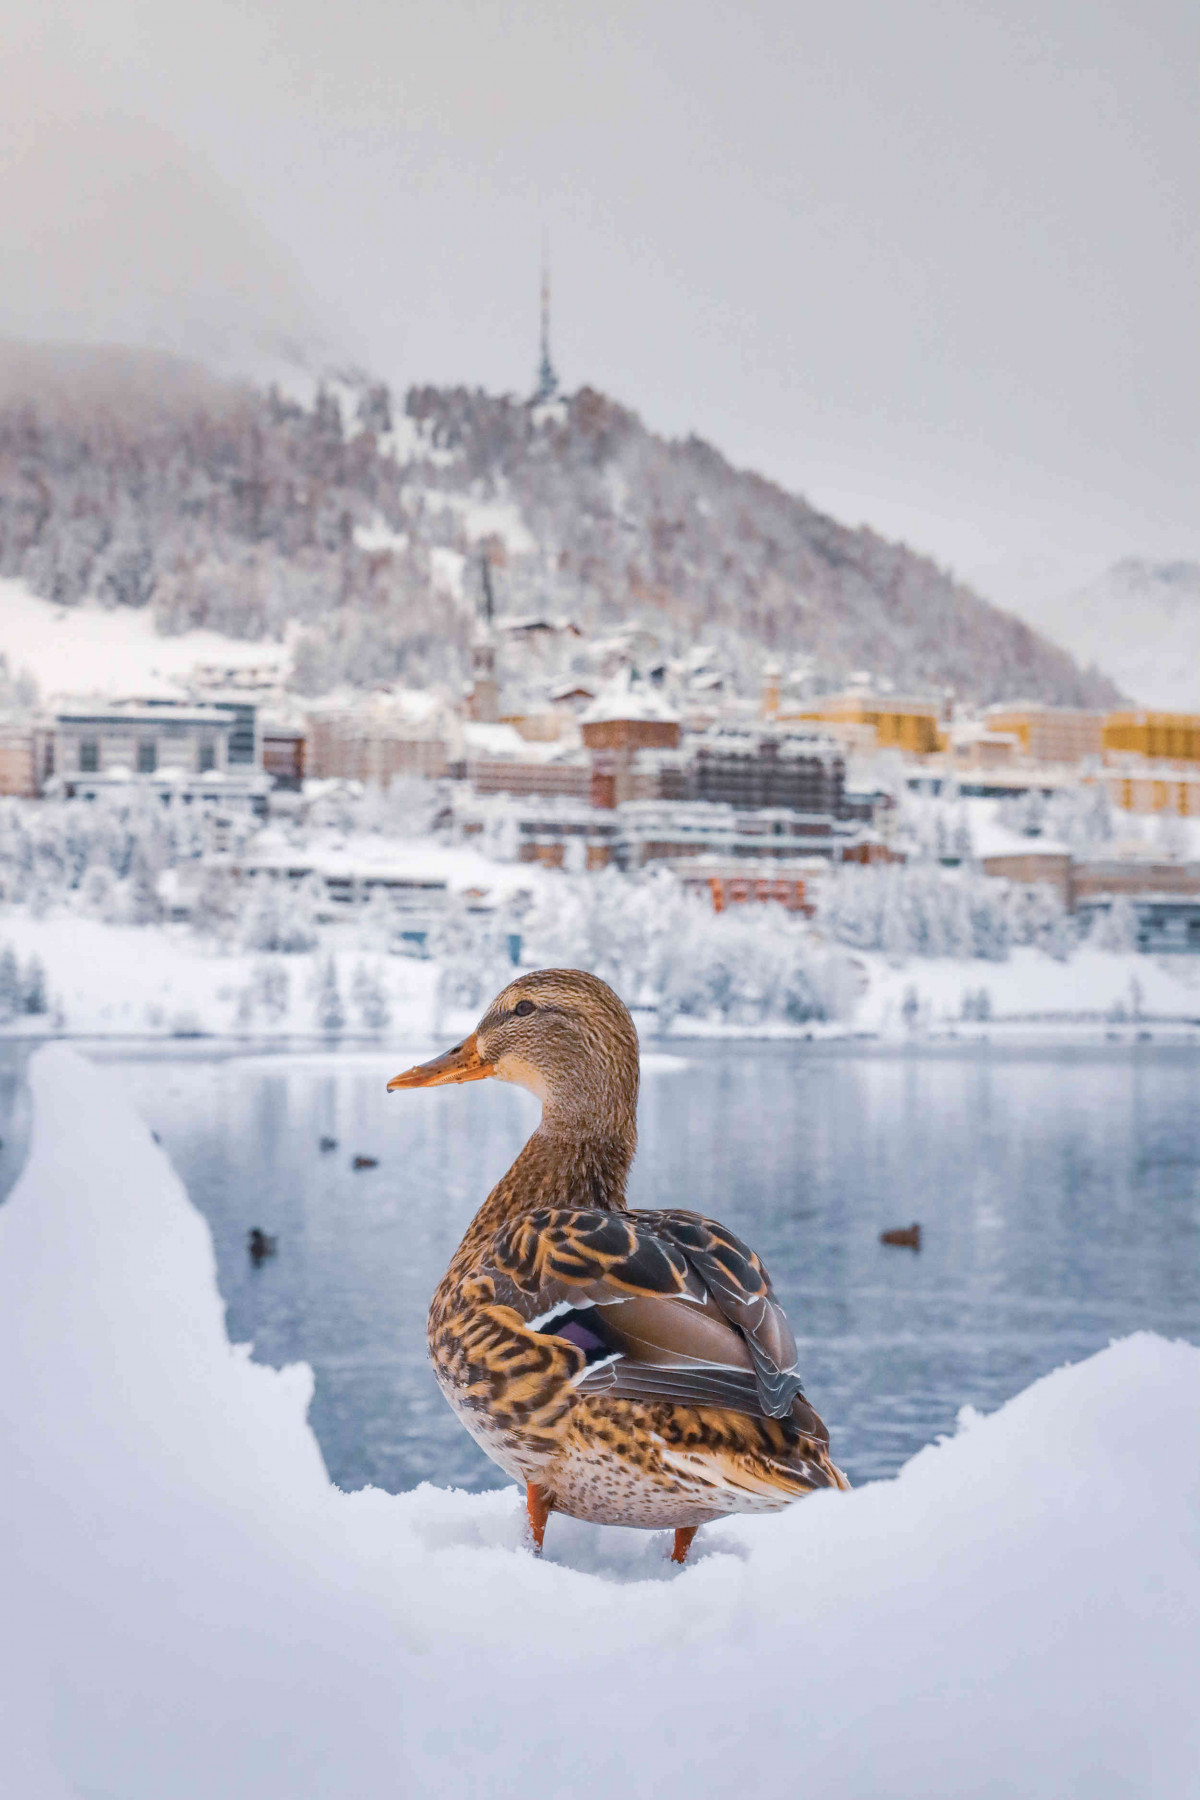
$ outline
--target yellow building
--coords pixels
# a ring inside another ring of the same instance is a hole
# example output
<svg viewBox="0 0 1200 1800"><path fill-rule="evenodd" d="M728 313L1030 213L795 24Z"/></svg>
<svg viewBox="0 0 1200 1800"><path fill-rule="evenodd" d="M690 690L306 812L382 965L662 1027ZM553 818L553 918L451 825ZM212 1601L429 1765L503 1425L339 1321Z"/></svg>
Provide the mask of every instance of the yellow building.
<svg viewBox="0 0 1200 1800"><path fill-rule="evenodd" d="M938 702L866 693L850 693L813 701L802 710L779 715L783 720L808 719L824 722L839 736L839 727L854 740L873 732L876 746L881 749L897 749L912 755L922 756L934 754L943 747L943 735L940 726L940 708Z"/></svg>
<svg viewBox="0 0 1200 1800"><path fill-rule="evenodd" d="M1186 817L1200 817L1200 771L1185 772L1159 764L1106 770L1100 778L1112 804L1126 811L1143 814L1170 812Z"/></svg>
<svg viewBox="0 0 1200 1800"><path fill-rule="evenodd" d="M1018 742L1023 755L1038 763L1072 764L1101 755L1104 744L1105 715L1098 712L1030 703L989 706L986 716L988 731L1013 735Z"/></svg>
<svg viewBox="0 0 1200 1800"><path fill-rule="evenodd" d="M1127 711L1108 714L1103 729L1103 749L1106 755L1134 755L1148 759L1172 762L1200 762L1200 715L1142 711Z"/></svg>

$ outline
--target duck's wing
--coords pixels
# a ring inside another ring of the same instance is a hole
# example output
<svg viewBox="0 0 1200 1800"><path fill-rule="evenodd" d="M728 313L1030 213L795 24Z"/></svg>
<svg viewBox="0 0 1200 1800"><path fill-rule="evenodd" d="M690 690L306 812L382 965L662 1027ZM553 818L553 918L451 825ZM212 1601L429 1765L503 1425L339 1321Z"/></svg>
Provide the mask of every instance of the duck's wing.
<svg viewBox="0 0 1200 1800"><path fill-rule="evenodd" d="M557 1351L563 1381L578 1392L724 1408L760 1417L791 1418L799 1429L827 1444L825 1427L803 1399L793 1336L758 1257L726 1228L692 1213L673 1211L637 1213L563 1209L534 1212L508 1224L489 1245L482 1270L496 1304L518 1313L527 1334L536 1334Z"/></svg>

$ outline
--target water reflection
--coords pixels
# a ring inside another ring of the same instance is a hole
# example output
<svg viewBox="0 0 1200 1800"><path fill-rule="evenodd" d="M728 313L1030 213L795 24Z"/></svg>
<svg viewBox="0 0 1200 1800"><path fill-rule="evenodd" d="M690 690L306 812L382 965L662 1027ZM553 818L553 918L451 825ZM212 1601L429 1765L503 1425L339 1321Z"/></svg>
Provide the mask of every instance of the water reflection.
<svg viewBox="0 0 1200 1800"><path fill-rule="evenodd" d="M906 1055L868 1046L685 1045L686 1067L652 1067L645 1083L632 1203L687 1206L722 1218L762 1253L797 1330L807 1391L830 1423L839 1460L857 1481L891 1472L916 1449L952 1427L960 1405L992 1408L1040 1374L1140 1326L1200 1341L1200 1127L1194 1050L1150 1045L1020 1052L985 1046ZM385 1076L417 1056L401 1049L383 1057L123 1059L123 1075L213 1229L231 1337L274 1365L303 1357L317 1372L312 1420L332 1475L343 1486L405 1487L427 1478L477 1489L503 1480L446 1410L425 1364L424 1321L429 1297L475 1207L515 1154L537 1115L529 1097L495 1083L387 1097ZM919 1220L925 1230L921 1255L880 1246L879 1231ZM245 1246L252 1225L278 1238L278 1254L254 1269ZM378 1168L354 1170L355 1154L379 1158Z"/></svg>

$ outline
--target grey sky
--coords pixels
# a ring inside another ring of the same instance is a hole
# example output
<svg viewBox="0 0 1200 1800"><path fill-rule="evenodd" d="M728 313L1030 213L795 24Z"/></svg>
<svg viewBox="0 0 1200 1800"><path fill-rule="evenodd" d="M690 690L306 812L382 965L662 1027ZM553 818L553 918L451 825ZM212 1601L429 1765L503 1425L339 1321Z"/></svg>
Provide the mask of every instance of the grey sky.
<svg viewBox="0 0 1200 1800"><path fill-rule="evenodd" d="M1049 559L1074 576L1124 553L1196 554L1200 539L1195 497L1198 375L1194 70L1200 19L1182 0L1014 0L862 0L585 6L362 0L350 7L106 0L42 9L0 0L7 164L0 210L0 328L135 336L182 284L218 324L231 286L297 330L319 312L331 338L399 383L428 378L523 390L533 378L540 232L552 239L556 356L566 385L597 384L672 434L693 430L853 522L863 518L972 574Z"/></svg>

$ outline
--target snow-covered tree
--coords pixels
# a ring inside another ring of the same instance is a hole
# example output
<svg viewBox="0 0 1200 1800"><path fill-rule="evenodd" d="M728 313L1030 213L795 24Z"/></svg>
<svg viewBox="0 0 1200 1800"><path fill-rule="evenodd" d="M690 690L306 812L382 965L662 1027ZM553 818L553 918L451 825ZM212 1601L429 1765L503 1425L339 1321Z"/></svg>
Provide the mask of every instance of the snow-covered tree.
<svg viewBox="0 0 1200 1800"><path fill-rule="evenodd" d="M345 1027L346 1017L338 980L337 966L333 956L329 955L322 961L317 971L315 985L315 1017L318 1030L329 1035L339 1035Z"/></svg>
<svg viewBox="0 0 1200 1800"><path fill-rule="evenodd" d="M1176 812L1165 810L1157 814L1154 837L1155 849L1158 854L1171 860L1182 860L1189 855L1191 836L1187 821Z"/></svg>
<svg viewBox="0 0 1200 1800"><path fill-rule="evenodd" d="M44 1015L50 1010L45 969L41 960L35 953L29 960L23 973L21 999L23 1011L29 1015Z"/></svg>
<svg viewBox="0 0 1200 1800"><path fill-rule="evenodd" d="M1128 895L1116 895L1097 920L1092 936L1092 942L1097 949L1115 953L1128 953L1138 950L1138 924L1137 911Z"/></svg>
<svg viewBox="0 0 1200 1800"><path fill-rule="evenodd" d="M23 985L17 957L11 945L6 944L0 951L0 1020L7 1021L15 1017L23 1007Z"/></svg>
<svg viewBox="0 0 1200 1800"><path fill-rule="evenodd" d="M391 1010L386 983L379 968L360 962L356 967L352 981L351 996L361 1024L369 1032L382 1032L391 1024Z"/></svg>

